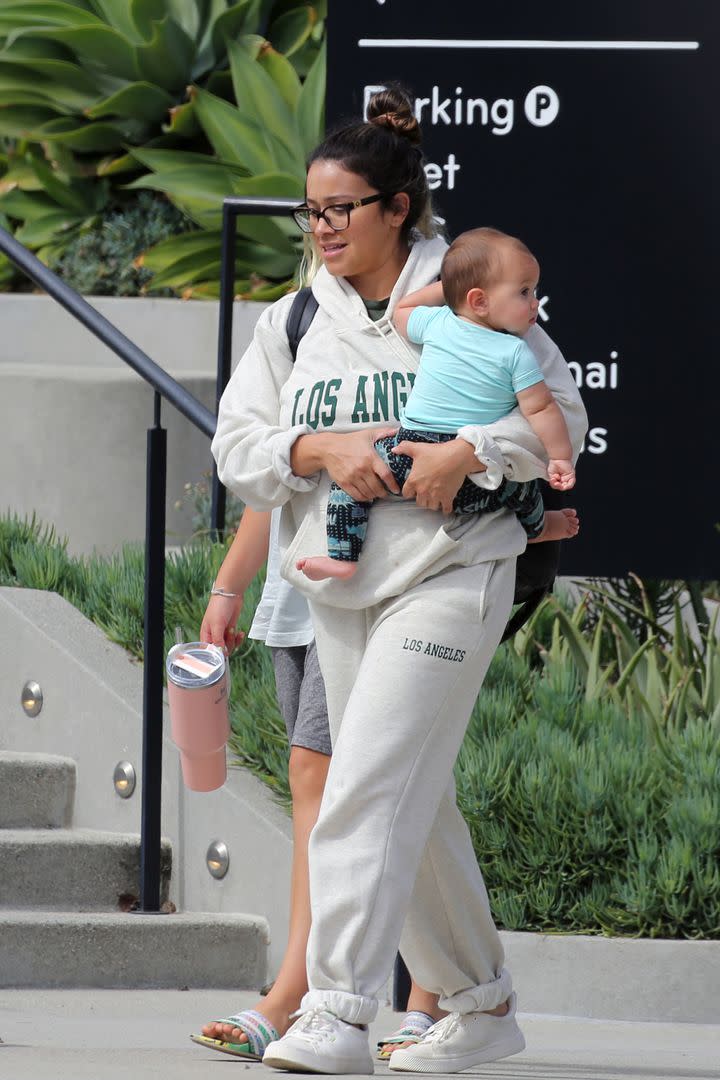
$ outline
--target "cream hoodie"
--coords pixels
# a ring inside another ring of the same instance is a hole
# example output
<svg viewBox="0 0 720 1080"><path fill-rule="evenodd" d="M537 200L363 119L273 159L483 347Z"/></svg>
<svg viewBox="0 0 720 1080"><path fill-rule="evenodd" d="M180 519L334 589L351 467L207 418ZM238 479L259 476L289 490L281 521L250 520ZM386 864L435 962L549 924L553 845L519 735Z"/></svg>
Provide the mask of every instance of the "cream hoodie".
<svg viewBox="0 0 720 1080"><path fill-rule="evenodd" d="M285 327L293 296L284 297L262 314L257 324L254 339L235 370L220 403L217 429L212 446L221 481L256 511L283 505L280 534L282 576L314 601L347 608L363 608L403 592L426 578L450 567L515 556L524 551L526 536L515 515L507 510L488 515L446 516L394 497L375 501L358 573L349 581L312 582L294 568L297 558L326 552L325 513L330 480L325 471L306 478L293 475L289 457L295 440L302 435L331 430L338 433L395 425L419 367L420 348L402 339L389 318L398 299L438 278L445 242L439 239L416 241L391 295L387 313L375 323L368 317L362 299L344 279L331 276L323 267L311 286L320 306L292 364ZM547 460L542 445L518 410L487 427L464 427L458 434L470 442L487 471L472 476L482 487L497 488L503 475L522 482L545 475ZM559 350L540 327L532 327L526 338L566 419L576 459L587 429L587 418L577 387Z"/></svg>

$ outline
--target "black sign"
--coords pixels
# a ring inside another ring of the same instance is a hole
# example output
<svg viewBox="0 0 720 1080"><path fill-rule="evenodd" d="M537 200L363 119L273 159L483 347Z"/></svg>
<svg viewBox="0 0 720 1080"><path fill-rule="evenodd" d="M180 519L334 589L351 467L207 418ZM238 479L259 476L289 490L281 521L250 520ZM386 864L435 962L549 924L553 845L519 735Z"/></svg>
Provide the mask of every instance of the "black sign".
<svg viewBox="0 0 720 1080"><path fill-rule="evenodd" d="M450 237L472 226L491 225L522 237L541 262L541 323L566 355L588 410L591 423L571 500L581 513L581 536L563 545L563 573L606 576L634 571L646 577L717 578L720 574L718 411L720 378L714 321L720 314L714 279L720 274L718 251L720 52L720 6L708 0L626 0L622 3L583 5L574 0L503 5L359 0L350 6L338 0L329 6L328 124L361 113L370 94L388 81L401 81L412 93L423 129L428 177Z"/></svg>

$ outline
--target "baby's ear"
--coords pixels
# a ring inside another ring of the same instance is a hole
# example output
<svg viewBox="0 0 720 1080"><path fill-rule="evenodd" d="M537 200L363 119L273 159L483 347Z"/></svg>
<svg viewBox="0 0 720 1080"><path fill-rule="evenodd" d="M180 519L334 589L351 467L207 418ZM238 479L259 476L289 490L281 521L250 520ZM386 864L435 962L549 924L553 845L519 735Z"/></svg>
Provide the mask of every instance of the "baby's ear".
<svg viewBox="0 0 720 1080"><path fill-rule="evenodd" d="M482 288L476 287L469 290L467 294L466 300L469 307L475 315L482 316L487 315L489 309L487 293Z"/></svg>

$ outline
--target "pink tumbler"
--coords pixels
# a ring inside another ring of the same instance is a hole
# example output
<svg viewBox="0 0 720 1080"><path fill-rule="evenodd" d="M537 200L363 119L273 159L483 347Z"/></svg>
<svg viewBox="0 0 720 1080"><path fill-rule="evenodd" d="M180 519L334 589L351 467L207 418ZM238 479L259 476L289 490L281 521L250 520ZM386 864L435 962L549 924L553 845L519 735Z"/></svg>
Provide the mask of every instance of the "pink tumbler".
<svg viewBox="0 0 720 1080"><path fill-rule="evenodd" d="M222 786L226 779L226 744L230 731L228 712L228 675L226 659L222 650L216 646L198 642L175 645L168 654L166 664L172 739L180 751L183 779L186 786L193 791L212 791Z"/></svg>

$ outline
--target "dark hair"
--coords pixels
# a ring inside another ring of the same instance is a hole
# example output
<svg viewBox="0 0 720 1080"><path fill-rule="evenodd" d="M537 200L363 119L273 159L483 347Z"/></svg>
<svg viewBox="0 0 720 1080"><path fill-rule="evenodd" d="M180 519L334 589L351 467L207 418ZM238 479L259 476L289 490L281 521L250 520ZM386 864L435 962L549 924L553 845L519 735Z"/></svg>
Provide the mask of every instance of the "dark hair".
<svg viewBox="0 0 720 1080"><path fill-rule="evenodd" d="M367 121L347 124L330 133L311 154L307 163L308 168L316 161L337 161L346 170L361 176L374 188L386 194L382 206L391 207L394 194L406 192L410 201L409 212L403 224L402 235L407 238L412 229L417 227L426 235L432 235L430 198L421 147L421 132L408 95L399 87L392 86L371 96L367 111Z"/></svg>
<svg viewBox="0 0 720 1080"><path fill-rule="evenodd" d="M532 254L521 240L493 228L483 227L467 231L459 235L445 253L441 266L441 279L445 301L454 311L464 304L468 293L473 288L487 288L496 282L503 269L503 247L512 247L533 258Z"/></svg>

